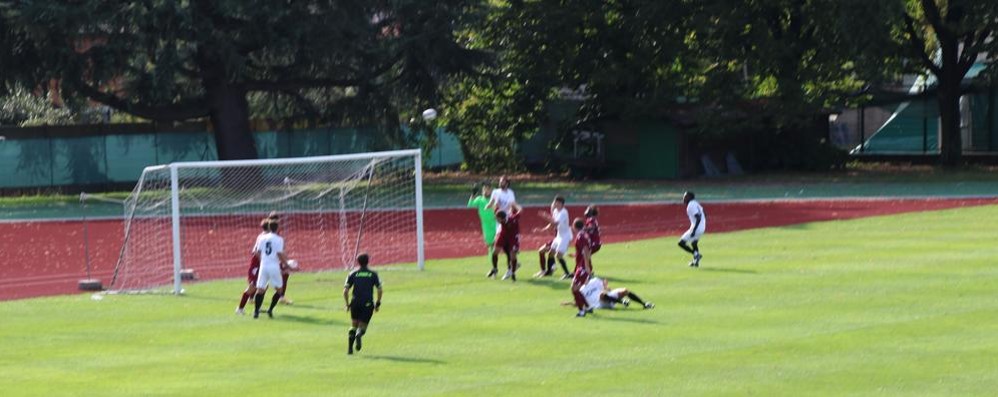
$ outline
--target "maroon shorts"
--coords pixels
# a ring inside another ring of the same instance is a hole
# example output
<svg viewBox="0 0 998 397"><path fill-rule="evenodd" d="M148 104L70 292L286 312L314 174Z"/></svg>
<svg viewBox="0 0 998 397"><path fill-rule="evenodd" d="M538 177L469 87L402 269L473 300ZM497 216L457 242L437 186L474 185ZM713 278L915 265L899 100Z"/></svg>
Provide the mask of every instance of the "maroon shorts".
<svg viewBox="0 0 998 397"><path fill-rule="evenodd" d="M600 250L601 246L601 244L592 244L591 247L591 254L594 254Z"/></svg>
<svg viewBox="0 0 998 397"><path fill-rule="evenodd" d="M581 288L583 286L588 282L590 277L590 273L586 271L584 267L578 267L575 269L575 273L573 277L572 282L573 287L577 286Z"/></svg>
<svg viewBox="0 0 998 397"><path fill-rule="evenodd" d="M501 249L504 253L508 255L511 253L519 253L519 235L516 235L511 238L504 238L500 236L495 243L495 247L497 250Z"/></svg>
<svg viewBox="0 0 998 397"><path fill-rule="evenodd" d="M251 284L255 285L257 281L260 268L258 267L253 267L255 268L250 268L248 271L247 277L247 281Z"/></svg>

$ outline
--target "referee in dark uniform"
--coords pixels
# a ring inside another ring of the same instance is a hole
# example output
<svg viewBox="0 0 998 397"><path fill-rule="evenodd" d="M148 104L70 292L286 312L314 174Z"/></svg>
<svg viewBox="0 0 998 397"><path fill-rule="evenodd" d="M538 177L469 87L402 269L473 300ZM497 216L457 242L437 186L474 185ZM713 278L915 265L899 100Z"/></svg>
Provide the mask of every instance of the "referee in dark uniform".
<svg viewBox="0 0 998 397"><path fill-rule="evenodd" d="M362 337L366 332L367 326L374 312L379 310L383 291L378 274L368 268L369 254L363 253L357 256L358 269L350 273L346 280L343 292L343 296L346 304L346 309L350 311L352 320L352 326L348 333L349 337L348 354L353 354L354 348L359 352L362 347ZM373 297L373 290L377 288L377 301ZM352 287L352 301L348 295Z"/></svg>

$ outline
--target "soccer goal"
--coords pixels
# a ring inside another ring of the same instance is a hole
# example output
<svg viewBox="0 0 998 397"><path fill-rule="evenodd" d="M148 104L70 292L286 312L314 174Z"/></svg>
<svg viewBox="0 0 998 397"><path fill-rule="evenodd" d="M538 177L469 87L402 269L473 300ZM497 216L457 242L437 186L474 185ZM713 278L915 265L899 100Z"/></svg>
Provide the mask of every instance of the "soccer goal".
<svg viewBox="0 0 998 397"><path fill-rule="evenodd" d="M182 292L182 279L194 277L205 279L245 276L255 238L260 232L260 220L275 210L280 218L280 234L285 238L287 256L297 260L304 271L351 268L358 252L367 251L375 264L416 262L421 270L424 266L421 155L419 150L394 151L301 158L174 163L145 168L131 195L125 200L124 241L108 290L117 291L163 291Z"/></svg>

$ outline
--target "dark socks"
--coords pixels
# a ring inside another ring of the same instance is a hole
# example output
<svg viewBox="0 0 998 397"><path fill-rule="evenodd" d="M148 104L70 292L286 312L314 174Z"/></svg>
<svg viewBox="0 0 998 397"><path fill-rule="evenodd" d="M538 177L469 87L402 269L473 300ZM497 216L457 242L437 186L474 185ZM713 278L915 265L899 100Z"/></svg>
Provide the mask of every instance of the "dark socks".
<svg viewBox="0 0 998 397"><path fill-rule="evenodd" d="M553 256L549 256L547 260L546 268L544 270L546 274L552 274L554 269L555 259Z"/></svg>
<svg viewBox="0 0 998 397"><path fill-rule="evenodd" d="M355 340L357 335L356 334L357 332L355 328L351 328L348 333L348 354L352 354L353 352L353 348Z"/></svg>
<svg viewBox="0 0 998 397"><path fill-rule="evenodd" d="M540 270L543 271L541 272L546 271L545 262L545 253L543 252L539 252L539 258Z"/></svg>
<svg viewBox="0 0 998 397"><path fill-rule="evenodd" d="M581 292L579 291L573 291L572 293L577 307L580 311L585 309L586 305L585 299Z"/></svg>
<svg viewBox="0 0 998 397"><path fill-rule="evenodd" d="M258 316L264 300L264 295L261 293L259 293L255 295L255 306L254 317Z"/></svg>
<svg viewBox="0 0 998 397"><path fill-rule="evenodd" d="M642 305L645 305L645 302L639 298L636 294L632 293L628 293L628 297L633 301L638 303Z"/></svg>
<svg viewBox="0 0 998 397"><path fill-rule="evenodd" d="M271 304L270 305L269 312L272 313L274 309L283 295L281 292L275 291L274 295L273 295Z"/></svg>
<svg viewBox="0 0 998 397"><path fill-rule="evenodd" d="M495 269L497 268L498 260L498 254L493 254L491 259L492 261L492 265L493 269Z"/></svg>
<svg viewBox="0 0 998 397"><path fill-rule="evenodd" d="M564 273L564 274L569 275L571 274L568 270L566 262L564 258L558 258L558 261Z"/></svg>
<svg viewBox="0 0 998 397"><path fill-rule="evenodd" d="M689 247L685 242L681 241L678 244L679 247L691 254L693 254L694 250Z"/></svg>

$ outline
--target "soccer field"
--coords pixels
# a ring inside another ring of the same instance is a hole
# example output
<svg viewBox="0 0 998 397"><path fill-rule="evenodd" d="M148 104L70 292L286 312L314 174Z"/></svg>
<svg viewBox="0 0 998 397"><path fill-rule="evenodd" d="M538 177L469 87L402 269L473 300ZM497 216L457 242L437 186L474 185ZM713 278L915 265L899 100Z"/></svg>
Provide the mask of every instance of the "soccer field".
<svg viewBox="0 0 998 397"><path fill-rule="evenodd" d="M422 273L411 265L378 269L385 286L384 306L372 321L362 353L346 356L347 313L342 310L343 272L293 275L288 294L296 304L278 307L274 320L232 314L244 281L236 280L189 285L186 296L108 296L98 301L82 295L0 302L0 388L4 395L200 395L223 396L276 395L663 395L992 395L998 388L998 250L997 205L799 225L707 235L700 247L705 255L701 269L690 269L672 238L607 245L594 259L595 272L655 303L657 308L602 311L581 320L560 302L570 301L568 281L528 279L537 266L533 251L525 251L519 283L485 279L485 257L430 262Z"/></svg>

